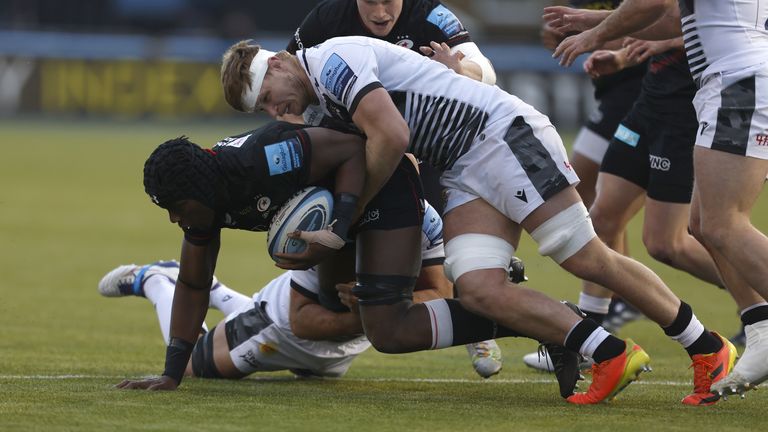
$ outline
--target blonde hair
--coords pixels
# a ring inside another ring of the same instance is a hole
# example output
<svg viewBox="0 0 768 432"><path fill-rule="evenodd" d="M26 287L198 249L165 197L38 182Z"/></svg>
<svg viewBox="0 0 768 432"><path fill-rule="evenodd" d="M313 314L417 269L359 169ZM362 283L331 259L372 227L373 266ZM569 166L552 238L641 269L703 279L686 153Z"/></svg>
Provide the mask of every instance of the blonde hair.
<svg viewBox="0 0 768 432"><path fill-rule="evenodd" d="M251 88L252 82L249 70L252 61L261 48L259 45L251 44L251 39L238 42L227 49L222 57L221 76L225 99L230 106L236 110L245 112L246 110L242 103L242 96L245 90Z"/></svg>

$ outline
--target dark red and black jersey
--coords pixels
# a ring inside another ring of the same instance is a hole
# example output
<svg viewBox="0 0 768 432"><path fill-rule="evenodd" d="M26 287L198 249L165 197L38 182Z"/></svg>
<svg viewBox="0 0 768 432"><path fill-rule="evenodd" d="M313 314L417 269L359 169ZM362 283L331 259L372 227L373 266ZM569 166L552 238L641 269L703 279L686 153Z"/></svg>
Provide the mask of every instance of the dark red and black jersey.
<svg viewBox="0 0 768 432"><path fill-rule="evenodd" d="M649 67L643 82L643 92L653 100L669 101L673 99L690 104L696 92L696 86L691 74L684 48L670 50L652 57L649 62ZM665 109L667 105L662 103L659 109Z"/></svg>
<svg viewBox="0 0 768 432"><path fill-rule="evenodd" d="M334 37L345 36L365 36L379 39L411 49L421 54L418 48L422 46L428 46L431 41L440 43L444 42L451 47L471 41L470 35L455 15L437 0L404 0L402 11L391 32L385 37L379 37L370 32L361 21L356 0L324 0L311 10L297 29L286 49L293 54L299 49L299 43L305 48L314 46Z"/></svg>

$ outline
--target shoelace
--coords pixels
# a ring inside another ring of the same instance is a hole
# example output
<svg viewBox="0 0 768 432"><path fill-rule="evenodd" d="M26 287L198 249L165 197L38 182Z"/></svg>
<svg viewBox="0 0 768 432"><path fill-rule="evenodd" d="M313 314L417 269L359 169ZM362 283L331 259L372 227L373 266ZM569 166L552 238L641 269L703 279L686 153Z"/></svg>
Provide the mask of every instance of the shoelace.
<svg viewBox="0 0 768 432"><path fill-rule="evenodd" d="M709 362L707 357L702 356L694 359L689 367L694 369L694 393L709 393L712 382L708 372L711 370L713 365Z"/></svg>
<svg viewBox="0 0 768 432"><path fill-rule="evenodd" d="M491 355L491 351L487 344L480 342L482 343L477 343L474 345L475 353L476 356L485 358L486 357L490 357Z"/></svg>

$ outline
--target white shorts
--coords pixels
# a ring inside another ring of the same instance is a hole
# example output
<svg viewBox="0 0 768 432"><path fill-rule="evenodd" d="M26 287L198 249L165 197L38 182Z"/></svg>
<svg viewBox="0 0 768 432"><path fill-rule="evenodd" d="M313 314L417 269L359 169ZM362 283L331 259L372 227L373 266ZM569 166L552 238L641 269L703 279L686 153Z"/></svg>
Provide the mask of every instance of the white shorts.
<svg viewBox="0 0 768 432"><path fill-rule="evenodd" d="M346 373L353 359L371 345L363 336L346 342L314 341L299 339L288 330L279 327L267 314L264 307L256 307L255 303L250 302L227 317L225 328L232 361L238 370L245 374L257 372L297 369L319 376L338 377Z"/></svg>
<svg viewBox="0 0 768 432"><path fill-rule="evenodd" d="M610 141L590 129L586 127L582 127L574 141L573 146L572 153L578 153L589 159L599 165L600 165L609 146Z"/></svg>
<svg viewBox="0 0 768 432"><path fill-rule="evenodd" d="M513 221L519 223L548 199L571 185L578 183L578 177L568 161L567 154L560 137L546 116L527 105L523 104L515 108L514 114L489 124L473 143L471 148L455 162L451 169L443 173L441 183L446 190L446 200L445 213L456 207L479 198L490 204Z"/></svg>
<svg viewBox="0 0 768 432"><path fill-rule="evenodd" d="M715 73L704 78L703 83L693 101L699 122L699 127L696 145L729 153L761 159L768 159L768 62L734 72Z"/></svg>

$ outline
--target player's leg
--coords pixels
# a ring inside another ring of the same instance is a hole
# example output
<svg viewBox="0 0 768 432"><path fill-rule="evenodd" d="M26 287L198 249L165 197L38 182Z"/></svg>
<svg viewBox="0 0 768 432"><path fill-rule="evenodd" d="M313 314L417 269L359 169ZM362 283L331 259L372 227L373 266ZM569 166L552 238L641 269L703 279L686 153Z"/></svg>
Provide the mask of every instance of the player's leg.
<svg viewBox="0 0 768 432"><path fill-rule="evenodd" d="M696 179L698 191L698 224L695 231L712 254L720 269L726 286L740 305L747 335L747 348L731 374L720 383L715 383L712 388L722 393L743 392L768 379L768 365L765 361L768 351L768 307L750 294L745 285L751 287L764 301L768 296L768 238L751 224L750 212L763 187L763 181L768 170L768 160L745 157L711 149L695 147L695 164L697 172L701 173ZM743 277L746 284L741 283L733 274ZM728 172L727 176L710 174ZM752 303L748 307L743 307L745 303Z"/></svg>
<svg viewBox="0 0 768 432"><path fill-rule="evenodd" d="M576 403L594 403L611 398L647 364L647 355L638 348L636 352L632 344L628 345L608 333L594 322L568 312L567 307L541 293L510 282L506 278L503 264L513 251L508 241L513 224L507 217L481 199L475 199L450 210L445 217L446 252L448 272L455 281L461 294L460 300L467 309L484 315L503 325L545 341L551 341L564 345L571 350L613 365L602 370L609 370L608 383L603 377L596 379L596 384L588 399L581 401L577 397ZM633 363L628 370L627 346ZM600 387L604 388L596 394L594 390Z"/></svg>
<svg viewBox="0 0 768 432"><path fill-rule="evenodd" d="M636 184L618 176L605 172L601 172L598 179L598 192L595 201L590 210L590 217L598 237L613 250L619 251L624 243L626 228L632 217L642 208L645 198L645 190ZM608 313L613 292L588 280L584 280L579 300L579 306L589 317L597 322L602 323Z"/></svg>
<svg viewBox="0 0 768 432"><path fill-rule="evenodd" d="M646 202L646 207L643 230L643 241L650 255L657 260L690 274L704 281L717 286L722 286L722 282L712 259L710 255L700 242L689 233L690 204L659 201L649 198Z"/></svg>
<svg viewBox="0 0 768 432"><path fill-rule="evenodd" d="M100 281L98 285L98 290L101 295L108 297L136 296L147 298L154 306L164 343L169 344L170 321L175 285L180 265L175 261L159 261L154 263L141 266L133 264L119 266L107 273ZM202 331L208 331L204 323Z"/></svg>

